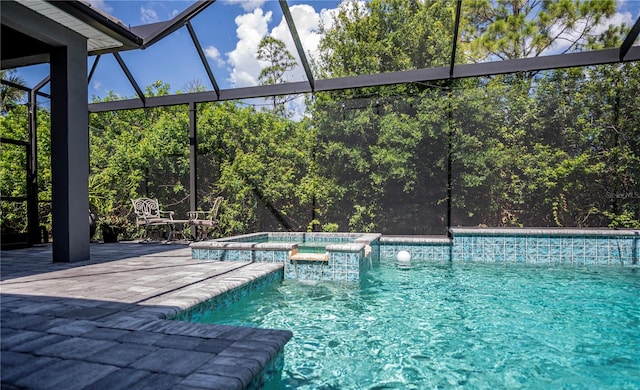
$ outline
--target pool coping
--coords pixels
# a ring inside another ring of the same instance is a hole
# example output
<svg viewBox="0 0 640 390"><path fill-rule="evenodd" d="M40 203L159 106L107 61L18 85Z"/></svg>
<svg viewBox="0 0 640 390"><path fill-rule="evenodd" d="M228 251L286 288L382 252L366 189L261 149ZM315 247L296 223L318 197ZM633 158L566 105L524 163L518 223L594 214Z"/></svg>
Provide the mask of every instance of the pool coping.
<svg viewBox="0 0 640 390"><path fill-rule="evenodd" d="M554 236L640 236L640 230L634 229L611 229L589 228L577 229L579 228L483 228L479 227L475 228L464 228L460 227L456 228L453 227L448 230L454 235L521 235Z"/></svg>

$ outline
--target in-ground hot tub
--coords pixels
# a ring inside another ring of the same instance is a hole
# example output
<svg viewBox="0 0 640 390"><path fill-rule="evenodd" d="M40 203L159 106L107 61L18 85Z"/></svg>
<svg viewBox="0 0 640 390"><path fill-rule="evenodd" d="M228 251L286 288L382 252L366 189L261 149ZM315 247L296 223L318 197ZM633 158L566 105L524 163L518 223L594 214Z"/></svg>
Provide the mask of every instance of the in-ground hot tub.
<svg viewBox="0 0 640 390"><path fill-rule="evenodd" d="M193 243L190 246L192 250L192 258L202 260L272 262L282 262L284 266L284 279L310 280L360 281L360 275L368 270L374 261L379 260L379 239L382 234L356 233L313 233L291 232L264 232L237 236L209 241Z"/></svg>

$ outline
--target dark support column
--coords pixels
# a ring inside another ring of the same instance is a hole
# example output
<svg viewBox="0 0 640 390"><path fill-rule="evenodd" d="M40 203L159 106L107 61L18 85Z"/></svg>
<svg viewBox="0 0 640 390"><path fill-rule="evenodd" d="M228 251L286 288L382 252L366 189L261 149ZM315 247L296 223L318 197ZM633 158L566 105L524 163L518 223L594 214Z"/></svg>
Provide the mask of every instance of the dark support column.
<svg viewBox="0 0 640 390"><path fill-rule="evenodd" d="M27 211L29 244L35 244L40 243L42 238L40 229L39 214L38 188L37 133L38 124L37 121L37 97L41 88L49 82L51 77L47 76L29 91L29 134L30 152L28 161L27 176Z"/></svg>
<svg viewBox="0 0 640 390"><path fill-rule="evenodd" d="M78 35L67 40L67 46L54 47L50 54L51 76L51 148L52 182L53 262L72 262L89 260L90 256L88 181L89 173L89 142L88 135L87 46L86 39Z"/></svg>
<svg viewBox="0 0 640 390"><path fill-rule="evenodd" d="M453 85L452 80L449 80L448 85L448 106L447 113L448 117L447 142L447 160L446 164L447 176L447 233L448 237L451 237L451 233L450 229L452 225L452 168L453 138L453 126L454 126L452 106L453 92Z"/></svg>
<svg viewBox="0 0 640 390"><path fill-rule="evenodd" d="M189 102L189 117L190 121L189 128L190 150L189 149L190 157L190 180L189 184L190 188L190 210L197 210L197 151L198 147L197 136L197 106L195 102Z"/></svg>
<svg viewBox="0 0 640 390"><path fill-rule="evenodd" d="M38 211L38 194L37 171L37 96L34 90L29 90L29 149L27 152L27 186L26 190L27 200L27 220L28 242L30 245L40 243L40 237Z"/></svg>

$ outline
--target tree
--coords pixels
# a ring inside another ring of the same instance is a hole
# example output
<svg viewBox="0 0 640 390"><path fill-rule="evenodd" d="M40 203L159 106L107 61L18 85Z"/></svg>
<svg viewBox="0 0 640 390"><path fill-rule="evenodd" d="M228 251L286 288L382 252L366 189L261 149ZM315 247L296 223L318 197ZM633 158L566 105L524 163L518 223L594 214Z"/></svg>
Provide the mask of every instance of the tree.
<svg viewBox="0 0 640 390"><path fill-rule="evenodd" d="M333 178L338 184L331 218L352 230L373 229L384 232L423 234L441 232L443 205L446 200L447 148L452 150L453 225L525 226L604 226L612 219L602 217L614 206L602 207L596 198L600 187L594 184L602 181L612 185L612 177L618 178L616 186L629 193L634 182L625 171L635 172L633 147L614 148L598 142L597 150L609 150L607 163L593 152L575 154L564 146L569 143L582 150L595 150L594 140L602 138L615 145L615 139L598 135L614 132L590 129L586 126L561 128L559 122L551 122L548 108L564 106L553 95L536 95L546 79L556 77L554 72L526 72L429 85L416 84L316 94L311 109L318 135L318 164L324 177ZM450 50L454 2L378 1L344 3L320 46L324 78L448 65ZM464 1L458 58L468 61L518 58L541 55L552 50L565 51L619 44L616 33L624 30L624 26L611 26L602 35L595 35L596 25L616 11L613 1L499 1ZM594 87L579 99L569 99L582 120L608 117L615 109L603 115L598 107L608 107L603 103L587 105L583 102L608 102L607 94L620 95L621 84L636 85L622 74L622 83L600 84L601 92ZM596 81L584 76L561 88L581 90ZM551 81L543 90L548 92L561 87ZM636 119L627 115L624 124L633 128ZM637 212L633 208L623 217L617 214L620 221ZM632 201L618 201L620 211ZM565 122L568 127L575 117L568 116ZM613 129L611 123L596 127ZM633 139L633 133L617 139ZM584 72L578 69L567 74Z"/></svg>
<svg viewBox="0 0 640 390"><path fill-rule="evenodd" d="M460 143L461 153L456 155L456 165L463 170L458 177L456 196L457 205L474 217L465 220L490 225L568 226L603 226L612 221L603 214L609 207L603 205L601 181L613 186L612 178L627 176L619 173L606 175L604 171L621 163L620 156L603 161L604 150L611 150L604 142L603 134L611 133L610 115L617 110L607 95L618 96L625 83L636 84L628 77L622 84L609 78L608 86L598 73L608 67L521 73L476 79L476 85L458 92L466 96L457 106L465 115L457 121L462 139L476 142L470 144ZM618 46L627 27L610 25L601 35L593 34L598 24L615 11L615 2L563 1L474 1L463 3L463 13L461 57L471 61L482 61L488 58L511 59L537 56L554 50L558 52ZM477 109L484 113L478 116L467 115ZM484 100L483 107L476 107L476 99ZM479 96L473 88L481 88L485 96ZM459 215L458 219L464 224L465 218ZM610 124L602 126L600 120Z"/></svg>
<svg viewBox="0 0 640 390"><path fill-rule="evenodd" d="M19 101L25 98L26 92L20 89L4 84L0 84L0 98L1 102L0 109L0 114L6 115L10 110L16 106ZM20 77L15 69L8 70L0 70L0 79L5 80L17 85L24 86L25 84L24 80Z"/></svg>
<svg viewBox="0 0 640 390"><path fill-rule="evenodd" d="M51 227L50 210L51 190L51 174L50 157L51 153L50 132L50 112L42 107L36 110L38 128L37 126L38 191L40 223L48 229ZM0 192L3 196L14 197L25 197L27 192L26 167L26 150L24 146L7 143L3 143L0 161ZM9 105L7 113L0 115L0 132L3 138L24 141L28 141L29 137L28 131L29 127L28 122L29 116L27 106L20 104L15 105ZM15 231L26 231L26 203L3 201L0 222L2 228Z"/></svg>
<svg viewBox="0 0 640 390"><path fill-rule="evenodd" d="M261 70L259 77L261 85L270 85L279 84L285 82L284 74L296 67L297 63L292 55L286 48L283 42L271 36L267 35L260 42L258 47L257 58L261 61L266 62L268 65ZM272 96L273 107L273 111L280 114L284 114L286 110L285 104L294 98L287 96Z"/></svg>
<svg viewBox="0 0 640 390"><path fill-rule="evenodd" d="M310 108L317 137L316 155L319 176L333 180L332 203L322 216L325 222L336 224L343 230L409 234L443 233L444 221L443 200L446 196L445 152L446 148L446 112L437 111L447 105L442 99L444 83L429 85L415 84L370 88L316 94ZM334 25L328 29L320 45L321 53L318 73L323 77L337 77L447 65L451 50L454 3L393 0L375 0L370 2L346 2L341 5Z"/></svg>
<svg viewBox="0 0 640 390"><path fill-rule="evenodd" d="M504 60L538 56L544 52L554 49L562 53L580 49L595 39L594 32L603 19L612 15L616 9L615 0L600 0L596 1L568 0L549 1L545 0L470 0L463 3L463 19L461 33L463 59L473 62L478 62L492 57Z"/></svg>
<svg viewBox="0 0 640 390"><path fill-rule="evenodd" d="M189 113L186 106L172 106L143 110L128 110L90 114L90 184L94 186L90 190L92 200L99 200L98 204L93 204L99 217L112 216L127 217L131 219L132 210L130 200L144 196L158 198L164 209L175 210L177 214L185 215L188 210L189 150ZM169 85L161 82L157 82L146 88L145 96L168 95ZM116 96L107 96L107 100Z"/></svg>
<svg viewBox="0 0 640 390"><path fill-rule="evenodd" d="M637 91L640 86L640 67L638 63L626 63L617 65L603 65L581 69L559 70L549 74L545 79L540 81L536 96L537 103L541 110L540 121L546 130L538 148L544 149L546 154L553 153L556 157L547 159L547 163L532 165L530 181L537 186L543 204L558 226L593 226L640 227L640 144L639 115L636 108L640 102Z"/></svg>
<svg viewBox="0 0 640 390"><path fill-rule="evenodd" d="M330 76L339 77L361 74L369 74L447 65L451 51L454 2L398 0L374 0L369 2L350 1L343 3L340 7L333 26L325 31L325 35L319 45L323 72Z"/></svg>

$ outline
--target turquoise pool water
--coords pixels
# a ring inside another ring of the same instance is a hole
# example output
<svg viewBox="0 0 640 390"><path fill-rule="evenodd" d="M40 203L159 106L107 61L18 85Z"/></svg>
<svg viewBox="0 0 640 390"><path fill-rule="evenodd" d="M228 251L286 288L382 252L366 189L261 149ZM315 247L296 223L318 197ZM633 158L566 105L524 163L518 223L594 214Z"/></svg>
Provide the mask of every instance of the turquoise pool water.
<svg viewBox="0 0 640 390"><path fill-rule="evenodd" d="M255 291L242 301L211 313L198 321L203 322L288 329L295 335L285 348L285 361L280 388L300 389L549 388L638 389L640 385L640 268L606 267L536 266L520 264L501 264L425 263L406 269L384 262L371 270L360 284L329 282L310 284L289 280Z"/></svg>
<svg viewBox="0 0 640 390"><path fill-rule="evenodd" d="M312 253L317 254L326 252L326 245L347 243L354 242L350 239L328 239L324 241L302 241L289 239L285 238L280 238L272 237L270 238L264 238L256 241L263 243L283 243L281 242L296 243L298 246L298 252L303 253Z"/></svg>

